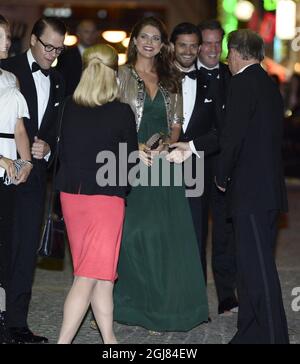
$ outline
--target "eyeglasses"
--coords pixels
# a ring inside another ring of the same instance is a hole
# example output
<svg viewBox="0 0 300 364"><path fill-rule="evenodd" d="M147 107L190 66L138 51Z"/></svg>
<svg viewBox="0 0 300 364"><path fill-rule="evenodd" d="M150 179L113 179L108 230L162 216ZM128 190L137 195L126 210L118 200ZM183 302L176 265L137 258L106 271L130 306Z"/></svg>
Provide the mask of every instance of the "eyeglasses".
<svg viewBox="0 0 300 364"><path fill-rule="evenodd" d="M38 37L37 36L38 41L44 46L44 50L47 52L52 52L54 50L57 55L59 55L63 52L65 48L63 47L55 47L49 44L42 43L44 42Z"/></svg>

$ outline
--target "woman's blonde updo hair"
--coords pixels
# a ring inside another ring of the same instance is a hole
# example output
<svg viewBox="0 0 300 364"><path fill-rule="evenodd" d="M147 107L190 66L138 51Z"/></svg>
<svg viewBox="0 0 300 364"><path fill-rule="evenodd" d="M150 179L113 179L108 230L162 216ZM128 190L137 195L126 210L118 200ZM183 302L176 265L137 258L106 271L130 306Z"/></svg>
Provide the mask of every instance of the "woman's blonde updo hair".
<svg viewBox="0 0 300 364"><path fill-rule="evenodd" d="M94 107L115 100L118 96L118 86L116 72L118 68L118 55L116 50L112 46L105 44L99 44L86 49L83 55L84 70L82 74L81 79L74 93L73 98L77 104L85 106Z"/></svg>

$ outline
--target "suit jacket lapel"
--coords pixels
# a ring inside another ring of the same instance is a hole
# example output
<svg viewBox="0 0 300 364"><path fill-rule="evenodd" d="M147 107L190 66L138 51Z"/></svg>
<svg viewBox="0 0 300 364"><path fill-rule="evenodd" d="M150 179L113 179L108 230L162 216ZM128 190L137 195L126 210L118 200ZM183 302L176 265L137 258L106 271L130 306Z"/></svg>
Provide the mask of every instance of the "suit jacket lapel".
<svg viewBox="0 0 300 364"><path fill-rule="evenodd" d="M38 129L38 113L37 94L35 85L31 70L28 61L27 57L27 53L24 53L22 58L22 62L21 67L23 67L24 71L22 74L23 79L21 83L21 79L20 82L21 86L22 85L21 91L26 99L29 110L30 117L31 123L34 123L34 127L37 131Z"/></svg>
<svg viewBox="0 0 300 364"><path fill-rule="evenodd" d="M41 125L44 128L47 123L48 120L52 118L54 110L60 106L61 98L59 97L60 93L60 89L61 85L60 84L55 76L55 72L51 70L50 75L50 90L48 102L43 118Z"/></svg>
<svg viewBox="0 0 300 364"><path fill-rule="evenodd" d="M194 122L197 118L197 113L198 113L201 106L201 103L204 101L203 98L206 92L202 80L201 82L201 77L197 77L197 86L195 103L193 111L188 125L185 133L186 135L189 131L189 130Z"/></svg>
<svg viewBox="0 0 300 364"><path fill-rule="evenodd" d="M50 88L49 97L46 109L42 120L41 126L41 128L43 124L45 124L49 114L51 113L51 110L53 106L53 102L55 89L55 82L53 79L52 71L49 76L50 78Z"/></svg>

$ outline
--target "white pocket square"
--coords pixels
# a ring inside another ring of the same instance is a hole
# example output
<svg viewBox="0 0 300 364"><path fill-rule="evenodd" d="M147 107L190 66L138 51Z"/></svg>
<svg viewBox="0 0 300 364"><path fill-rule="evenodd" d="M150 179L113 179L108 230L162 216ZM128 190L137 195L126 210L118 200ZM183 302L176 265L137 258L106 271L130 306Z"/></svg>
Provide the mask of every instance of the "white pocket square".
<svg viewBox="0 0 300 364"><path fill-rule="evenodd" d="M210 103L214 100L210 99L205 98L204 103Z"/></svg>
<svg viewBox="0 0 300 364"><path fill-rule="evenodd" d="M60 103L55 103L54 106L55 107L59 106Z"/></svg>

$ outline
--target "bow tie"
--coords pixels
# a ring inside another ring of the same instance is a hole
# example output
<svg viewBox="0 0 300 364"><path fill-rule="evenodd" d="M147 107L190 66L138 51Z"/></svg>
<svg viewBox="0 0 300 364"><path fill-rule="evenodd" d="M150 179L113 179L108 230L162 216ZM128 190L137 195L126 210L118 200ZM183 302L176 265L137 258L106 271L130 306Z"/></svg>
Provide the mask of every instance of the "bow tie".
<svg viewBox="0 0 300 364"><path fill-rule="evenodd" d="M40 70L46 77L48 77L50 73L50 69L43 69L37 64L39 63L33 62L32 65L32 73L36 72Z"/></svg>
<svg viewBox="0 0 300 364"><path fill-rule="evenodd" d="M194 70L187 72L183 72L184 75L190 78L195 80L196 79L198 74L198 70Z"/></svg>
<svg viewBox="0 0 300 364"><path fill-rule="evenodd" d="M218 68L212 69L210 70L204 67L201 67L199 70L199 72L203 75L208 78L212 77L213 78L217 78L217 77L219 74L219 70Z"/></svg>

